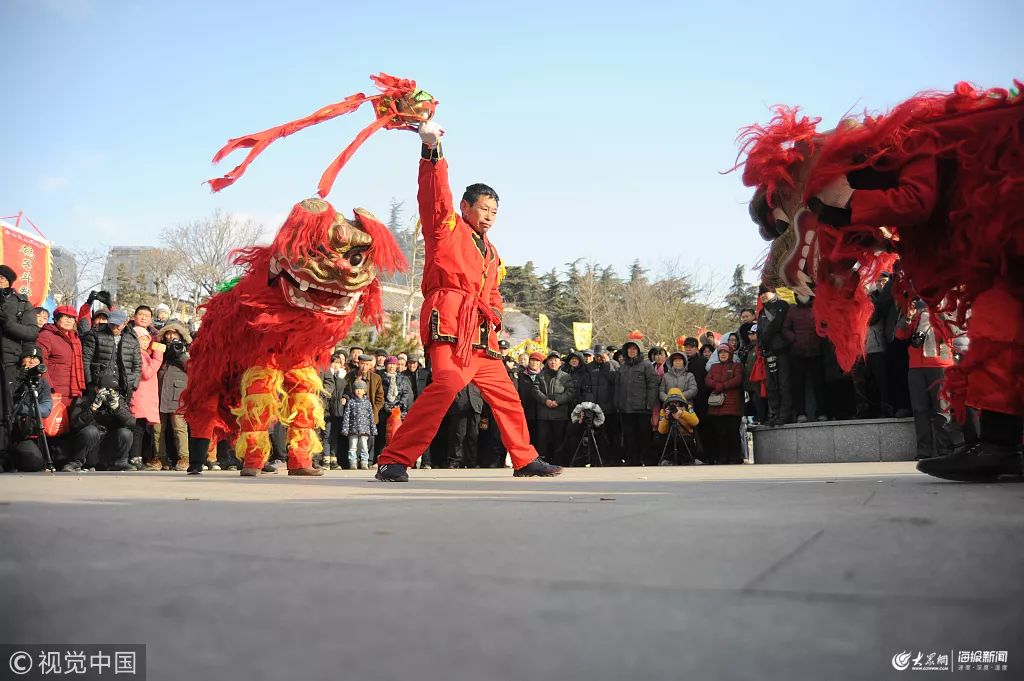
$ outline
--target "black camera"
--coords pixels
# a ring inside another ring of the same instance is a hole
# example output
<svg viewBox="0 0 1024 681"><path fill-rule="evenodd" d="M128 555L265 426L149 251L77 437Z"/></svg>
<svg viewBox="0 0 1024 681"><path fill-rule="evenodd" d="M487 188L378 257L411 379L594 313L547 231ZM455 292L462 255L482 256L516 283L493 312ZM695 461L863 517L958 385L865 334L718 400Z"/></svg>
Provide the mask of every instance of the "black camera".
<svg viewBox="0 0 1024 681"><path fill-rule="evenodd" d="M665 404L665 408L668 413L674 415L683 409L682 403L678 401L671 401Z"/></svg>
<svg viewBox="0 0 1024 681"><path fill-rule="evenodd" d="M179 339L168 342L168 347L170 351L176 354L180 354L184 353L185 349L185 345L183 341Z"/></svg>
<svg viewBox="0 0 1024 681"><path fill-rule="evenodd" d="M910 339L910 343L912 347L918 348L923 346L926 340L927 334L920 332L916 332L911 335Z"/></svg>
<svg viewBox="0 0 1024 681"><path fill-rule="evenodd" d="M42 376L46 373L47 369L44 364L40 363L35 367L24 369L24 380L28 383L34 385L38 384Z"/></svg>

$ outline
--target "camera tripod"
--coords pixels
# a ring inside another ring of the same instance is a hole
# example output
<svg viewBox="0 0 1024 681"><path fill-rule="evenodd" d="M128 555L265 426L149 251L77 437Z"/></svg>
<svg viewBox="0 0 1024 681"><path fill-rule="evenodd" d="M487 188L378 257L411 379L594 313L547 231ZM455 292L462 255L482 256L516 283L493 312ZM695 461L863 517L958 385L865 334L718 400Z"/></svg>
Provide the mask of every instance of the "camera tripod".
<svg viewBox="0 0 1024 681"><path fill-rule="evenodd" d="M55 471L49 448L46 434L39 411L38 395L39 385L38 381L29 380L26 384L26 389L22 394L15 406L14 413L20 414L23 406L29 406L29 414L33 420L33 424L37 425L39 429L39 440L42 445L41 450L43 455L45 470L51 472Z"/></svg>
<svg viewBox="0 0 1024 681"><path fill-rule="evenodd" d="M573 467L577 465L577 461L584 461L592 467L596 466L601 467L604 465L596 438L594 426L590 423L584 423L584 431L569 462L568 466Z"/></svg>
<svg viewBox="0 0 1024 681"><path fill-rule="evenodd" d="M674 465L691 465L695 463L696 458L694 450L691 446L693 435L682 433L680 427L676 421L670 418L670 427L664 443L659 463L669 461ZM680 442L684 451L680 452Z"/></svg>

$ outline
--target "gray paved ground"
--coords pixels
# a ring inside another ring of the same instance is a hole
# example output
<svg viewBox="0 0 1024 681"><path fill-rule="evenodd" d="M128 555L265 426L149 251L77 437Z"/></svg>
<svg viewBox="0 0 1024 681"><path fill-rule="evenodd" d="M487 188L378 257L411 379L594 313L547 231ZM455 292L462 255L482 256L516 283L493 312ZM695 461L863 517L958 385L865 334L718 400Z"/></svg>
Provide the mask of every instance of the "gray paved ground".
<svg viewBox="0 0 1024 681"><path fill-rule="evenodd" d="M0 475L0 642L147 643L150 679L310 680L735 679L899 679L889 660L901 650L1008 649L1010 670L990 678L1024 678L1024 484L965 485L931 480L915 473L910 463L574 470L556 480L511 479L509 471L416 471L409 485L380 485L354 470L311 480L272 476L246 481L227 471L194 478L173 474Z"/></svg>

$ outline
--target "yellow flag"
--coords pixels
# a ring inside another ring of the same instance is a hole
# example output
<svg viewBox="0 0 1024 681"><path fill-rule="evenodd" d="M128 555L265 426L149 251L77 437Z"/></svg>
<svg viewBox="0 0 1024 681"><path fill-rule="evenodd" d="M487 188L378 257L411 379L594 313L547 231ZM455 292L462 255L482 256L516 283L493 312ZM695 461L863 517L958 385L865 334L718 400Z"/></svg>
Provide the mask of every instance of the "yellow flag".
<svg viewBox="0 0 1024 681"><path fill-rule="evenodd" d="M787 287L776 287L776 295L790 305L795 305L796 301L795 294L793 290Z"/></svg>
<svg viewBox="0 0 1024 681"><path fill-rule="evenodd" d="M592 340L592 323L573 322L573 330L575 346L576 350L582 350L590 347Z"/></svg>
<svg viewBox="0 0 1024 681"><path fill-rule="evenodd" d="M538 333L540 341L539 340L541 346L546 349L548 348L548 332L550 321L548 317L544 314L540 314L538 319L539 325L539 331Z"/></svg>

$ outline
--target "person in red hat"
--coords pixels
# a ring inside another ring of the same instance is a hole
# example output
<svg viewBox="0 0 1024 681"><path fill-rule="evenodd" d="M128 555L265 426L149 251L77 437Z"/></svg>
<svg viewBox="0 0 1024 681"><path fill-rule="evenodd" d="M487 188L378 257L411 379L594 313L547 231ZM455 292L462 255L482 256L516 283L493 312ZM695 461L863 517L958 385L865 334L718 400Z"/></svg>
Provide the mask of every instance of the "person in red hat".
<svg viewBox="0 0 1024 681"><path fill-rule="evenodd" d="M488 235L498 213L498 194L484 183L468 186L456 211L449 185L447 160L443 157L440 141L443 130L431 120L418 127L423 142L419 172L418 200L426 253L422 284L424 298L420 318L422 342L430 358L433 380L410 410L404 424L378 458L377 480L388 482L407 482L407 470L428 447L456 394L470 382L477 386L490 407L510 454L517 477L558 475L562 470L543 461L531 443L527 422L516 390L505 371L498 342L503 302L498 288L505 268Z"/></svg>
<svg viewBox="0 0 1024 681"><path fill-rule="evenodd" d="M70 407L73 399L82 395L85 389L85 377L83 365L82 346L76 329L78 313L74 307L64 304L54 310L52 323L46 324L39 332L37 342L42 354L41 360L48 370L48 378L54 392L59 394L66 407Z"/></svg>

